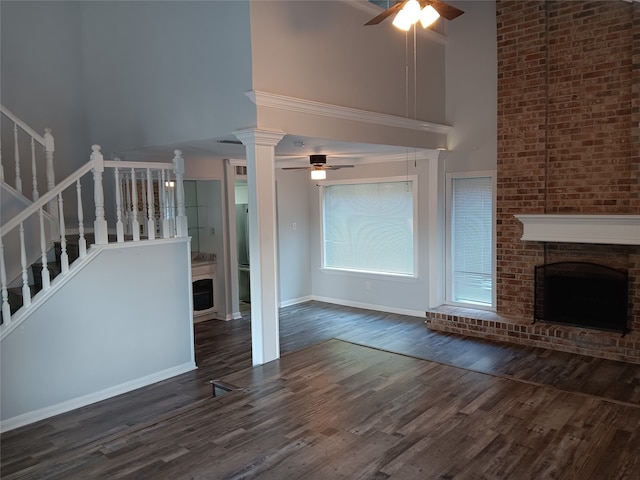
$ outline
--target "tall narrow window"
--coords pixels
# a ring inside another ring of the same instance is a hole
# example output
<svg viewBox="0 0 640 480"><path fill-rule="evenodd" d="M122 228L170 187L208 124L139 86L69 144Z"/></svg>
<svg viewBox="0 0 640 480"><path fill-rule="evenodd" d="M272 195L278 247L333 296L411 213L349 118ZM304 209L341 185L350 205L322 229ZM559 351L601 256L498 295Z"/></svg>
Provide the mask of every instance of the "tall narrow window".
<svg viewBox="0 0 640 480"><path fill-rule="evenodd" d="M415 183L411 178L401 181L384 181L372 183L332 184L323 186L323 224L324 268L401 275L413 275L415 270L414 265L414 245Z"/></svg>
<svg viewBox="0 0 640 480"><path fill-rule="evenodd" d="M491 307L494 303L493 287L494 283L493 227L494 205L493 180L492 176L479 176L477 177L452 177L450 182L449 239L449 301L456 303L465 303Z"/></svg>

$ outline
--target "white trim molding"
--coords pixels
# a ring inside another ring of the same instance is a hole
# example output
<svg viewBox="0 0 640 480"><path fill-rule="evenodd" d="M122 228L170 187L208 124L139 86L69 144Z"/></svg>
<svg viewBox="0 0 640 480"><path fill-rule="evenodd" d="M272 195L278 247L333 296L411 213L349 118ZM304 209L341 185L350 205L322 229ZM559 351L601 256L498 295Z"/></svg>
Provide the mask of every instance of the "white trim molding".
<svg viewBox="0 0 640 480"><path fill-rule="evenodd" d="M523 224L523 234L520 240L529 241L558 242L605 244L632 245L640 245L640 215L593 215L571 214L522 214L514 216Z"/></svg>
<svg viewBox="0 0 640 480"><path fill-rule="evenodd" d="M276 94L258 91L248 91L244 93L256 106L267 107L296 112L367 123L440 134L448 134L452 127L448 125L440 124L403 117L340 106Z"/></svg>

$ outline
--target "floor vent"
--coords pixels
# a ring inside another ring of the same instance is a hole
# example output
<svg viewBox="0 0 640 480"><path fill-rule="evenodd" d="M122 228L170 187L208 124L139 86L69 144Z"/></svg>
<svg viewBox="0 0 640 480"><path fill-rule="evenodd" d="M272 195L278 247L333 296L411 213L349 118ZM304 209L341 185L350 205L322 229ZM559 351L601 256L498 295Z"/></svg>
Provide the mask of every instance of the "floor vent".
<svg viewBox="0 0 640 480"><path fill-rule="evenodd" d="M210 380L209 384L210 383L212 387L212 397L219 397L223 395L232 391L233 387L216 380Z"/></svg>

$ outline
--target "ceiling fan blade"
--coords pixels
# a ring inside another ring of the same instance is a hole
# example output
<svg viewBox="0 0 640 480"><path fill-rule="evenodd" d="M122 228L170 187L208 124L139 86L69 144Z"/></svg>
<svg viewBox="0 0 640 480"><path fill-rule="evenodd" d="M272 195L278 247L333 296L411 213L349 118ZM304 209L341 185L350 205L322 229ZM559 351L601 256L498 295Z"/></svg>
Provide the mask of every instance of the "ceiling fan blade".
<svg viewBox="0 0 640 480"><path fill-rule="evenodd" d="M444 18L448 20L452 20L456 18L465 12L453 6L438 0L432 0L434 1L424 2L425 4L429 4ZM421 4L422 7L422 1Z"/></svg>
<svg viewBox="0 0 640 480"><path fill-rule="evenodd" d="M400 10L408 0L402 0L389 8L385 10L381 13L365 24L365 26L372 25L376 25L380 23L388 17L394 13Z"/></svg>
<svg viewBox="0 0 640 480"><path fill-rule="evenodd" d="M324 167L325 169L330 170L335 170L343 168L354 168L354 165L330 165L332 166L328 166Z"/></svg>
<svg viewBox="0 0 640 480"><path fill-rule="evenodd" d="M310 169L310 167L282 167L282 170L306 170Z"/></svg>

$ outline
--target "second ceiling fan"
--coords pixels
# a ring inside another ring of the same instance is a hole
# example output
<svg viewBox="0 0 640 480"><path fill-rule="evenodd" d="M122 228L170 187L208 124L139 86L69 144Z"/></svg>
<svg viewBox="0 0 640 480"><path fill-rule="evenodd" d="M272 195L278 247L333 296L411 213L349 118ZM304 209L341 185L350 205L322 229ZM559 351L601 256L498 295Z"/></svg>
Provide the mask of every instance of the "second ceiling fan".
<svg viewBox="0 0 640 480"><path fill-rule="evenodd" d="M439 0L401 0L384 11L365 24L365 26L372 25L377 25L393 14L397 12L393 22L395 26L406 31L419 20L424 28L426 28L441 16L448 20L452 20L463 14L463 11L453 6Z"/></svg>
<svg viewBox="0 0 640 480"><path fill-rule="evenodd" d="M326 165L326 155L319 154L309 155L310 167L284 167L283 170L311 170L311 178L315 180L322 180L326 178L326 170L335 170L343 168L353 168L353 165L348 165L344 164L340 165Z"/></svg>

